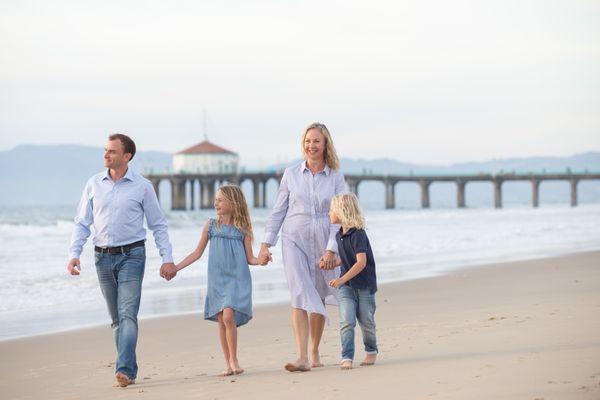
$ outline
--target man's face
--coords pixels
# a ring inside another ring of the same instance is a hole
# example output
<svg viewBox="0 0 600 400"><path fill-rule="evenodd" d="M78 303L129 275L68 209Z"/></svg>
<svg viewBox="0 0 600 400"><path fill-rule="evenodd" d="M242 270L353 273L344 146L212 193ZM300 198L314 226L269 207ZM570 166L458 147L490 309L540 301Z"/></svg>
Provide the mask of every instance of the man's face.
<svg viewBox="0 0 600 400"><path fill-rule="evenodd" d="M104 166L113 169L117 169L125 166L131 157L130 153L124 153L124 148L120 140L109 140L105 146L104 159Z"/></svg>

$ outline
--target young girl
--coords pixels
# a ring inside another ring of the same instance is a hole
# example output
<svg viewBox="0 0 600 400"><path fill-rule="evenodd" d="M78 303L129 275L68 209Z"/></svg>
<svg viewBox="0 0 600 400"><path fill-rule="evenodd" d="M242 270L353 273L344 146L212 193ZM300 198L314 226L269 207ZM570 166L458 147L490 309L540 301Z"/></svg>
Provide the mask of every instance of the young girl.
<svg viewBox="0 0 600 400"><path fill-rule="evenodd" d="M248 265L259 265L258 259L253 255L251 244L253 236L251 222L246 201L240 187L235 185L224 185L217 191L214 202L217 218L208 220L203 228L200 240L195 250L176 265L176 271L183 269L201 257L209 241L210 245L208 264L208 279L204 315L205 319L218 322L220 340L226 363L226 368L219 376L225 376L244 373L237 360L237 327L245 324L252 318L251 277Z"/></svg>
<svg viewBox="0 0 600 400"><path fill-rule="evenodd" d="M330 281L329 285L339 289L340 330L342 347L341 369L352 369L355 349L354 344L354 329L358 320L362 333L366 357L360 366L374 365L378 353L374 315L376 307L375 300L375 294L377 288L374 257L369 241L364 229L365 223L356 195L350 193L336 196L332 199L330 207L330 220L332 224L341 224L341 229L337 232L336 237L340 259L337 260L337 265L341 265L340 277Z"/></svg>

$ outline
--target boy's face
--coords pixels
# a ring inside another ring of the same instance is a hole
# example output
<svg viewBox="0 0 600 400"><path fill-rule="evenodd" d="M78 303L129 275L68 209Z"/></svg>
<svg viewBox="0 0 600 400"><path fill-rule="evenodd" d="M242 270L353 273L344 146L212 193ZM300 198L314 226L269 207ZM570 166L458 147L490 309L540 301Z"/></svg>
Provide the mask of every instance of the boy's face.
<svg viewBox="0 0 600 400"><path fill-rule="evenodd" d="M340 224L341 222L340 218L332 207L330 207L329 214L330 222L333 224Z"/></svg>

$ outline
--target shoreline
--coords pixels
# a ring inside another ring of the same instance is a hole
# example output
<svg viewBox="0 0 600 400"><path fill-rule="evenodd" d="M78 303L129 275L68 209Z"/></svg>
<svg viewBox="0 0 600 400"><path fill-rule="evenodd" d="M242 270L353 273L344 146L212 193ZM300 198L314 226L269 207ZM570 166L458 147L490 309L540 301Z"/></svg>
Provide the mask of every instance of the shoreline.
<svg viewBox="0 0 600 400"><path fill-rule="evenodd" d="M474 269L479 269L500 266L517 262L536 261L572 256L589 253L600 252L600 247L596 248L586 249L579 251L559 251L555 254L551 255L542 255L533 253L529 256L499 257L502 261L496 261L497 257L491 257L489 262L479 262L482 260L466 260L462 263L450 264L453 265L461 265L458 267L452 267L444 266L449 269L442 269L441 272L434 273L429 276L420 276L403 279L387 281L377 284L381 287L432 278L448 276L465 270ZM105 327L109 324L107 321L102 323L93 323L45 332L16 336L5 338L0 338L0 344L7 342L23 339L34 338L49 335L63 334L80 330L95 329ZM142 315L137 320L142 321L194 315L202 315L202 310L191 310L171 313ZM286 299L273 302L255 303L253 307L255 309L273 306L280 306L287 305L290 301ZM103 302L101 305L103 311L107 311ZM12 312L18 313L18 310Z"/></svg>
<svg viewBox="0 0 600 400"><path fill-rule="evenodd" d="M507 399L596 399L600 397L600 272L600 250L559 257L499 264L463 269L447 275L383 285L378 292L376 320L380 355L376 365L341 372L338 365L340 348L337 310L328 306L331 323L326 325L320 350L325 367L306 373L289 373L283 370L283 364L295 358L295 345L289 321L289 305L256 306L253 320L239 332L239 359L246 373L234 377L222 378L215 376L222 368L222 355L218 341L216 324L206 321L198 314L141 320L138 347L139 373L137 383L124 389L111 388L114 377L114 348L110 327L97 327L61 333L41 335L0 342L0 391L5 399L81 399L129 398L160 399L175 395L178 399L211 398L240 398L253 399L278 398L303 399L314 396L329 399L362 398L375 395L382 398ZM360 330L356 328L357 364L363 357Z"/></svg>

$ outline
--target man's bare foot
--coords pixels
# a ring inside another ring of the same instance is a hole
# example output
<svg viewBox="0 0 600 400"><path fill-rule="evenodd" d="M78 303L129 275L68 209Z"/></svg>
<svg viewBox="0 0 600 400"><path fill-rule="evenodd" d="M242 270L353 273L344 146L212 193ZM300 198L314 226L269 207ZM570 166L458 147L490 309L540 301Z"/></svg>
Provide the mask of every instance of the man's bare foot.
<svg viewBox="0 0 600 400"><path fill-rule="evenodd" d="M310 371L310 367L307 361L304 361L298 360L294 363L287 363L284 367L287 371L292 372L305 372Z"/></svg>
<svg viewBox="0 0 600 400"><path fill-rule="evenodd" d="M321 364L319 352L313 354L312 359L311 367L314 368L322 367L324 366L322 362Z"/></svg>
<svg viewBox="0 0 600 400"><path fill-rule="evenodd" d="M367 354L363 362L361 362L360 366L369 366L374 365L377 357L377 354Z"/></svg>
<svg viewBox="0 0 600 400"><path fill-rule="evenodd" d="M349 370L353 368L353 364L352 361L348 360L343 360L340 365L342 370Z"/></svg>
<svg viewBox="0 0 600 400"><path fill-rule="evenodd" d="M115 376L119 387L126 387L135 383L135 380L129 378L128 376L121 372L117 372Z"/></svg>
<svg viewBox="0 0 600 400"><path fill-rule="evenodd" d="M234 374L234 371L230 368L228 368L222 372L218 374L218 376L223 377L230 376Z"/></svg>

